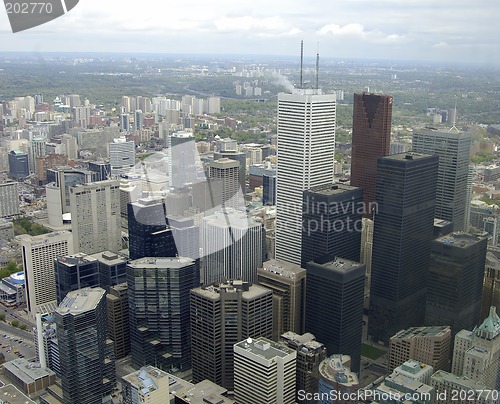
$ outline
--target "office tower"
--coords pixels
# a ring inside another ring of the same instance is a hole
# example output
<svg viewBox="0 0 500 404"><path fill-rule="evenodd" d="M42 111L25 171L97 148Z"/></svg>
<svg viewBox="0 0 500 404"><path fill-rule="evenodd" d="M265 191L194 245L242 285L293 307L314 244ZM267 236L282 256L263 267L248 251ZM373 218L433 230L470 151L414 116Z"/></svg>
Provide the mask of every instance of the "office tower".
<svg viewBox="0 0 500 404"><path fill-rule="evenodd" d="M161 369L177 369L184 370L190 367L191 357L190 326L190 290L199 286L199 262L184 257L170 258L161 258L147 257L130 261L127 266L127 275L132 363L136 366L142 366L153 363Z"/></svg>
<svg viewBox="0 0 500 404"><path fill-rule="evenodd" d="M452 339L457 332L463 329L472 329L480 320L481 305L487 246L487 238L481 236L461 233L452 233L432 240L427 292L427 300L425 321L427 325L451 325Z"/></svg>
<svg viewBox="0 0 500 404"><path fill-rule="evenodd" d="M110 163L105 161L91 162L90 160L88 163L88 167L89 171L96 173L95 178L96 181L101 181L105 180L110 179L111 169Z"/></svg>
<svg viewBox="0 0 500 404"><path fill-rule="evenodd" d="M373 253L373 220L367 218L363 218L362 221L361 242L360 253L360 262L366 266L365 283L365 296L369 296L371 281L372 251Z"/></svg>
<svg viewBox="0 0 500 404"><path fill-rule="evenodd" d="M73 241L71 233L66 231L59 231L37 236L21 235L19 238L21 242L23 265L26 283L27 309L33 317L37 313L45 314L50 313L57 305L57 298L56 283L54 273L54 260L60 257L66 256L74 253L73 246Z"/></svg>
<svg viewBox="0 0 500 404"><path fill-rule="evenodd" d="M407 153L388 156L380 158L377 165L377 178L376 201L379 209L374 219L373 247L370 296L370 313L368 325L368 334L376 341L383 341L386 345L390 337L402 329L423 325L425 318L426 292L431 242L433 235L435 190L439 157L415 153Z"/></svg>
<svg viewBox="0 0 500 404"><path fill-rule="evenodd" d="M220 283L201 287L191 290L190 298L191 304L191 329L192 369L193 381L198 382L204 379L210 380L224 387L233 392L234 380L233 345L248 337L254 338L259 337L271 338L273 318L272 307L272 292L260 286L240 281L229 281L225 283Z"/></svg>
<svg viewBox="0 0 500 404"><path fill-rule="evenodd" d="M143 111L141 110L136 110L134 114L134 130L137 131L142 129L143 125Z"/></svg>
<svg viewBox="0 0 500 404"><path fill-rule="evenodd" d="M0 218L8 217L17 215L20 213L19 204L20 204L19 197L19 184L15 182L8 182L6 183L0 184Z"/></svg>
<svg viewBox="0 0 500 404"><path fill-rule="evenodd" d="M406 361L412 359L431 365L436 370L450 370L450 357L452 342L450 326L430 326L428 327L413 327L398 332L389 339L389 347L388 370L391 371Z"/></svg>
<svg viewBox="0 0 500 404"><path fill-rule="evenodd" d="M196 224L194 218L187 216L188 217L179 216L173 217L169 216L169 223L172 233L173 234L178 255L195 259L200 258L200 228L198 224Z"/></svg>
<svg viewBox="0 0 500 404"><path fill-rule="evenodd" d="M115 359L120 359L126 356L130 353L130 340L129 319L128 296L128 287L126 282L111 287L108 294L106 296L107 318L107 328L108 336L114 343L114 355Z"/></svg>
<svg viewBox="0 0 500 404"><path fill-rule="evenodd" d="M197 182L196 151L196 146L194 137L192 132L176 132L168 137L169 142L170 166L170 173L171 187L177 188L181 188L187 184Z"/></svg>
<svg viewBox="0 0 500 404"><path fill-rule="evenodd" d="M313 394L318 391L319 373L319 366L323 360L325 360L327 355L326 348L321 342L316 341L315 336L309 333L301 335L288 331L280 336L280 344L285 345L297 352L296 367L296 399L299 403L306 404L311 404L317 402L313 399L308 400L299 398L299 392L303 392L307 394Z"/></svg>
<svg viewBox="0 0 500 404"><path fill-rule="evenodd" d="M328 404L338 400L345 403L357 402L355 400L343 399L341 397L355 397L356 393L359 388L359 382L357 374L351 370L350 366L351 362L349 355L339 354L335 354L322 361L319 368L319 384L318 389L319 397L318 404ZM337 398L332 398L332 393L337 395ZM300 393L298 398L301 398Z"/></svg>
<svg viewBox="0 0 500 404"><path fill-rule="evenodd" d="M129 256L131 260L147 257L175 257L177 252L172 231L169 226L166 216L167 215L165 201L161 198L146 198L140 199L136 202L128 204L128 216L129 250Z"/></svg>
<svg viewBox="0 0 500 404"><path fill-rule="evenodd" d="M97 259L82 253L77 253L56 258L54 261L54 266L56 282L57 298L57 302L59 305L69 292L88 287L96 287L100 286L99 271L98 263Z"/></svg>
<svg viewBox="0 0 500 404"><path fill-rule="evenodd" d="M239 279L244 281L255 282L257 277L257 268L262 265L263 257L263 246L264 234L262 224L253 217L247 216L246 212L241 212L230 209L217 212L213 215L204 217L202 222L201 229L203 243L204 267L203 284L209 284L230 279Z"/></svg>
<svg viewBox="0 0 500 404"><path fill-rule="evenodd" d="M29 168L28 154L22 151L14 150L9 152L8 158L9 162L9 177L13 179L24 179L30 175Z"/></svg>
<svg viewBox="0 0 500 404"><path fill-rule="evenodd" d="M289 331L298 334L303 334L305 331L305 311L306 289L306 270L294 264L278 261L272 259L265 262L257 270L257 274L258 284L273 291L273 340L277 341L280 336Z"/></svg>
<svg viewBox="0 0 500 404"><path fill-rule="evenodd" d="M357 262L338 257L332 260L324 261L310 261L307 265L306 310L306 330L314 334L327 348L328 353L344 353L350 356L352 363L351 367L355 372L359 372L361 355L362 327L365 266ZM335 308L334 310L324 310L328 307Z"/></svg>
<svg viewBox="0 0 500 404"><path fill-rule="evenodd" d="M435 218L434 221L434 231L433 236L435 239L453 232L453 223L449 221L444 220Z"/></svg>
<svg viewBox="0 0 500 404"><path fill-rule="evenodd" d="M303 196L302 221L302 241L301 266L305 268L307 263L312 260L326 256L336 256L359 262L360 257L363 205L363 189L341 184L320 186L304 191Z"/></svg>
<svg viewBox="0 0 500 404"><path fill-rule="evenodd" d="M134 141L126 141L125 137L113 139L113 143L109 143L109 154L111 169L111 175L116 176L120 176L134 167L135 163L135 145Z"/></svg>
<svg viewBox="0 0 500 404"><path fill-rule="evenodd" d="M263 180L263 205L276 205L276 170L270 169L264 172L262 180Z"/></svg>
<svg viewBox="0 0 500 404"><path fill-rule="evenodd" d="M364 217L373 218L373 213L371 207L376 198L377 170L377 158L389 155L390 149L391 122L392 116L392 105L393 101L392 96L372 93L354 93L353 116L352 141L351 174L350 185L362 188L364 193L364 201L367 213Z"/></svg>
<svg viewBox="0 0 500 404"><path fill-rule="evenodd" d="M78 106L73 108L74 121L77 125L82 127L83 128L87 128L90 122L91 111L90 106L84 105L86 106Z"/></svg>
<svg viewBox="0 0 500 404"><path fill-rule="evenodd" d="M130 122L128 113L124 113L120 114L120 130L123 132L128 132L130 128Z"/></svg>
<svg viewBox="0 0 500 404"><path fill-rule="evenodd" d="M104 288L108 293L111 286L117 285L126 282L127 277L126 272L126 266L127 260L125 257L109 251L103 251L98 253L90 255L90 256L98 261L99 273L99 279L100 287Z"/></svg>
<svg viewBox="0 0 500 404"><path fill-rule="evenodd" d="M220 148L214 152L214 161L216 161L225 158L235 161L238 161L239 165L238 171L240 188L242 193L245 194L246 192L246 153L238 152L237 149L236 141L229 140L231 144L234 142L234 147L226 145ZM218 143L220 142L228 139L221 139Z"/></svg>
<svg viewBox="0 0 500 404"><path fill-rule="evenodd" d="M472 331L466 330L462 330L456 334L454 343L452 367L452 374L459 376L465 376L469 379L483 383L490 389L498 389L500 386L500 317L497 315L495 307L491 307L489 316L485 319L481 325L475 327Z"/></svg>
<svg viewBox="0 0 500 404"><path fill-rule="evenodd" d="M243 197L239 182L239 162L225 158L222 159L216 160L209 163L209 168L208 175L210 179L220 180L222 183L222 206L226 208L230 207L235 209L242 208L244 205Z"/></svg>
<svg viewBox="0 0 500 404"><path fill-rule="evenodd" d="M134 372L127 375L122 378L123 398L125 404L140 404L144 403L155 404L159 404L169 402L169 397L170 391L169 387L170 383L170 375L167 373L151 365L140 367L140 370Z"/></svg>
<svg viewBox="0 0 500 404"><path fill-rule="evenodd" d="M496 391L489 388L483 383L476 380L472 380L465 376L458 376L454 374L439 370L432 375L431 380L431 385L436 392L434 404L451 404L455 402L467 402L487 404L493 404L498 402L498 395Z"/></svg>
<svg viewBox="0 0 500 404"><path fill-rule="evenodd" d="M29 167L31 173L36 173L36 158L46 155L46 150L47 138L43 137L35 137L30 141L29 140L28 145Z"/></svg>
<svg viewBox="0 0 500 404"><path fill-rule="evenodd" d="M471 137L470 133L430 130L414 131L412 142L412 148L414 152L430 154L435 154L439 156L439 164L436 191L435 217L452 222L454 231L467 231L466 224L467 220L466 215L468 198L467 191L469 165L470 159Z"/></svg>
<svg viewBox="0 0 500 404"><path fill-rule="evenodd" d="M296 351L265 338L259 337L255 339L249 338L234 345L234 387L235 401L242 404L267 403L295 404Z"/></svg>
<svg viewBox="0 0 500 404"><path fill-rule="evenodd" d="M276 194L277 212L276 235L276 259L300 265L301 261L301 240L303 191L318 186L330 186L333 182L333 172L335 145L336 99L335 95L323 95L319 89L315 90L297 89L291 94L281 93L278 96L277 123L277 136L278 140L277 155L277 175Z"/></svg>
<svg viewBox="0 0 500 404"><path fill-rule="evenodd" d="M496 247L488 247L486 256L482 298L482 304L480 321L482 321L488 316L490 307L495 306L497 310L500 310L500 248Z"/></svg>
<svg viewBox="0 0 500 404"><path fill-rule="evenodd" d="M86 288L75 291L69 292L54 313L59 348L63 401L67 403L95 404L101 401L103 397L110 395L116 383L115 365L112 350L111 341L106 338L106 309L105 290L101 288Z"/></svg>
<svg viewBox="0 0 500 404"><path fill-rule="evenodd" d="M122 249L121 240L120 215L120 205L119 180L107 180L98 182L75 186L70 188L70 195L71 221L74 247L76 252L83 252L87 254L92 254L108 250L113 252L117 252Z"/></svg>

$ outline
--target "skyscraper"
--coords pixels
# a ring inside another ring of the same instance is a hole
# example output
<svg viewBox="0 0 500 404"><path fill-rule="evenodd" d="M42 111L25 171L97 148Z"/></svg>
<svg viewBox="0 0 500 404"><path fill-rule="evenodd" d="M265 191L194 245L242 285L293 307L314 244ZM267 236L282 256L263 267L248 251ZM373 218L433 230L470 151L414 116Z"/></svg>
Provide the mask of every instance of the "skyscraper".
<svg viewBox="0 0 500 404"><path fill-rule="evenodd" d="M14 151L10 151L8 156L9 164L9 177L15 179L23 179L30 175L29 168L29 161L27 152L16 150Z"/></svg>
<svg viewBox="0 0 500 404"><path fill-rule="evenodd" d="M290 93L279 93L278 98L277 121L277 137L278 141L277 152L277 172L276 195L277 211L276 234L276 259L300 265L301 259L302 199L304 190L323 185L327 186L333 184L333 172L335 145L336 101L336 95L323 95L319 89L297 89Z"/></svg>
<svg viewBox="0 0 500 404"><path fill-rule="evenodd" d="M130 330L132 363L136 366L142 366L153 363L158 367L165 370L189 368L191 360L190 319L190 290L199 286L199 268L198 261L183 257L169 258L146 257L128 262L127 272Z"/></svg>
<svg viewBox="0 0 500 404"><path fill-rule="evenodd" d="M214 215L203 217L202 230L204 265L203 283L208 284L230 279L239 279L244 281L255 282L257 278L257 268L262 265L263 257L264 230L261 223L254 218L247 216L246 212L242 212L228 209L214 213Z"/></svg>
<svg viewBox="0 0 500 404"><path fill-rule="evenodd" d="M481 236L461 233L452 233L438 238L432 241L431 250L427 296L426 319L426 325L451 325L452 339L457 332L463 329L472 329L480 320L481 305L487 246L487 238Z"/></svg>
<svg viewBox="0 0 500 404"><path fill-rule="evenodd" d="M19 184L16 182L7 182L0 185L0 218L14 216L20 214L19 188Z"/></svg>
<svg viewBox="0 0 500 404"><path fill-rule="evenodd" d="M125 282L111 287L109 292L106 296L107 318L107 326L108 336L113 340L115 359L120 359L126 356L130 353L130 329L129 324L128 291L127 283Z"/></svg>
<svg viewBox="0 0 500 404"><path fill-rule="evenodd" d="M107 180L70 187L70 204L72 224L73 243L76 252L83 252L87 254L92 254L108 250L117 253L121 248L120 205L119 180Z"/></svg>
<svg viewBox="0 0 500 404"><path fill-rule="evenodd" d="M222 206L226 208L230 207L238 209L244 206L243 196L239 181L239 164L237 161L226 158L221 158L223 159L216 160L209 163L209 169L208 173L210 179L220 180L222 183Z"/></svg>
<svg viewBox="0 0 500 404"><path fill-rule="evenodd" d="M69 292L54 313L56 325L60 360L63 401L67 403L83 403L93 404L101 402L102 398L110 394L116 383L115 362L114 363L112 342L107 340L106 329L106 309L105 290L101 288L85 288L77 291Z"/></svg>
<svg viewBox="0 0 500 404"><path fill-rule="evenodd" d="M134 141L127 141L125 137L115 138L112 143L109 143L109 154L111 170L111 174L114 176L120 176L135 165L135 145Z"/></svg>
<svg viewBox="0 0 500 404"><path fill-rule="evenodd" d="M57 303L60 304L68 292L88 287L100 287L99 268L97 259L82 253L77 253L79 254L68 255L54 259L54 267L56 280L57 296Z"/></svg>
<svg viewBox="0 0 500 404"><path fill-rule="evenodd" d="M325 346L329 353L344 353L350 356L352 361L352 369L359 373L361 354L365 265L357 262L337 257L332 260L324 261L310 261L307 265L306 324L306 330L314 334ZM328 307L336 309L324 310Z"/></svg>
<svg viewBox="0 0 500 404"><path fill-rule="evenodd" d="M196 155L196 146L194 137L192 132L177 132L168 137L169 143L169 149L171 169L170 168L171 187L180 188L197 180Z"/></svg>
<svg viewBox="0 0 500 404"><path fill-rule="evenodd" d="M353 116L352 141L351 176L350 185L363 188L365 206L369 208L371 203L375 202L375 195L377 176L377 158L389 155L390 149L391 122L392 116L392 96L370 93L354 93ZM367 213L365 217L372 217L372 209L366 209Z"/></svg>
<svg viewBox="0 0 500 404"><path fill-rule="evenodd" d="M356 392L359 388L359 380L357 374L350 369L351 359L349 355L339 354L334 354L327 358L320 364L319 371L320 376L318 390L320 397L317 404L331 404L334 400L329 399L332 393L336 393L339 397L349 397L356 396ZM353 403L356 401L348 399L339 399L335 402Z"/></svg>
<svg viewBox="0 0 500 404"><path fill-rule="evenodd" d="M268 403L295 404L296 351L265 338L260 337L255 339L249 338L234 345L234 385L235 401L240 404Z"/></svg>
<svg viewBox="0 0 500 404"><path fill-rule="evenodd" d="M466 215L467 211L467 205L469 201L467 193L468 181L468 174L470 158L471 137L470 133L432 130L414 131L412 143L413 151L420 153L435 154L439 155L439 165L436 192L436 196L435 217L452 222L454 231L467 231L466 225L467 221Z"/></svg>
<svg viewBox="0 0 500 404"><path fill-rule="evenodd" d="M140 199L136 202L128 204L128 222L129 244L129 255L131 260L147 257L176 257L177 251L172 231L168 225L168 221L166 217L166 208L165 201L161 198L148 198L146 199Z"/></svg>
<svg viewBox="0 0 500 404"><path fill-rule="evenodd" d="M272 292L265 288L245 282L237 281L230 281L226 283L216 284L193 289L191 293L191 327L192 367L193 381L198 382L206 378L232 391L234 384L234 359L233 345L239 342L244 338L271 337L273 320L272 307Z"/></svg>
<svg viewBox="0 0 500 404"><path fill-rule="evenodd" d="M363 189L341 184L336 185L320 186L304 191L303 195L302 232L302 242L301 265L304 269L309 261L326 256L336 256L359 262L360 257L363 205Z"/></svg>
<svg viewBox="0 0 500 404"><path fill-rule="evenodd" d="M280 336L289 331L299 334L305 333L305 310L306 288L306 270L294 264L278 261L272 259L263 263L261 268L257 269L258 284L273 291L274 320L273 318L273 340L277 341Z"/></svg>
<svg viewBox="0 0 500 404"><path fill-rule="evenodd" d="M425 303L431 242L433 238L435 192L438 164L438 157L415 153L404 153L379 158L377 166L377 178L376 201L379 209L374 219L373 249L371 277L370 310L368 333L374 340L388 343L389 338L401 329L423 325L425 317Z"/></svg>
<svg viewBox="0 0 500 404"><path fill-rule="evenodd" d="M49 313L57 307L57 299L56 282L54 272L54 260L58 258L74 253L73 246L73 241L71 233L66 231L59 231L37 236L23 235L19 237L21 241L23 264L26 282L27 308L31 315Z"/></svg>
<svg viewBox="0 0 500 404"><path fill-rule="evenodd" d="M233 141L229 138L230 142L225 142L221 148L219 143L228 139L222 139L218 142L219 146L219 150L214 153L214 161L224 158L227 158L231 160L238 161L239 165L239 180L240 188L243 194L246 192L246 153L237 151L237 146L236 141Z"/></svg>

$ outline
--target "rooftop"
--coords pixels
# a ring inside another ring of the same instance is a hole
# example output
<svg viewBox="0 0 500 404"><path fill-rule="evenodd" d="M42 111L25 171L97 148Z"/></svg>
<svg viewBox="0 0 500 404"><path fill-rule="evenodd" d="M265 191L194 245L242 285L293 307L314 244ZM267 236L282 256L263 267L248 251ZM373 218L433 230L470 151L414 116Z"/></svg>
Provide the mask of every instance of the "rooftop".
<svg viewBox="0 0 500 404"><path fill-rule="evenodd" d="M334 195L341 194L358 190L360 190L360 188L345 184L340 183L336 184L332 184L327 186L319 186L312 188L307 191L312 192L319 194L326 195Z"/></svg>
<svg viewBox="0 0 500 404"><path fill-rule="evenodd" d="M350 363L350 356L346 355L339 354L335 354L324 360L320 363L319 370L321 376L327 380L332 381L347 386L353 386L358 385L358 376L348 368L345 364Z"/></svg>
<svg viewBox="0 0 500 404"><path fill-rule="evenodd" d="M451 337L451 328L448 326L428 326L424 327L412 327L405 330L400 331L390 338L393 339L399 339L421 337L433 337L442 336L448 333Z"/></svg>
<svg viewBox="0 0 500 404"><path fill-rule="evenodd" d="M58 258L57 260L61 263L62 263L68 266L80 265L90 263L97 263L97 259L84 253L76 253L78 254L74 254Z"/></svg>
<svg viewBox="0 0 500 404"><path fill-rule="evenodd" d="M116 265L122 263L126 263L127 259L122 256L112 252L108 251L103 251L105 252L101 252L94 254L89 255L89 256L94 258L101 262L102 262L108 265Z"/></svg>
<svg viewBox="0 0 500 404"><path fill-rule="evenodd" d="M238 343L234 345L234 346L244 350L249 353L253 354L268 360L271 360L277 357L284 358L291 354L294 351L284 345L275 342L266 338L260 337L255 339L249 338Z"/></svg>
<svg viewBox="0 0 500 404"><path fill-rule="evenodd" d="M455 247L463 248L467 248L471 246L484 239L484 238L480 236L467 233L459 232L454 232L437 238L435 241L441 243Z"/></svg>
<svg viewBox="0 0 500 404"><path fill-rule="evenodd" d="M262 270L281 276L286 278L293 279L298 275L305 275L306 270L295 264L290 263L273 259L264 262L263 265Z"/></svg>
<svg viewBox="0 0 500 404"><path fill-rule="evenodd" d="M238 291L242 291L242 299L253 299L268 294L272 294L271 290L263 287L239 280L234 280L223 283L215 283L211 285L203 286L198 288L192 289L192 293L198 294L212 300L218 300L221 293L237 293Z"/></svg>
<svg viewBox="0 0 500 404"><path fill-rule="evenodd" d="M24 394L13 385L12 384L8 384L0 387L0 402L8 404L35 404L35 401L32 400Z"/></svg>
<svg viewBox="0 0 500 404"><path fill-rule="evenodd" d="M193 259L186 257L144 257L129 262L128 266L132 268L159 269L171 268L173 269L182 268L188 265L192 265L195 261Z"/></svg>
<svg viewBox="0 0 500 404"><path fill-rule="evenodd" d="M99 287L94 288L85 288L69 292L60 304L56 310L56 313L63 315L70 313L70 314L77 315L96 308L102 297L106 294L105 290Z"/></svg>
<svg viewBox="0 0 500 404"><path fill-rule="evenodd" d="M364 265L358 262L346 259L345 258L335 257L334 259L323 264L321 265L323 266L330 269L337 271L346 272Z"/></svg>
<svg viewBox="0 0 500 404"><path fill-rule="evenodd" d="M180 388L173 392L175 396L187 401L194 403L221 404L227 404L234 403L234 401L226 397L227 390L224 388L208 380L204 380L194 385L188 385Z"/></svg>
<svg viewBox="0 0 500 404"><path fill-rule="evenodd" d="M47 368L41 368L39 363L30 362L24 358L18 358L3 364L3 367L11 373L27 384L33 383L35 381L47 377L54 376L55 378L55 373L51 370Z"/></svg>

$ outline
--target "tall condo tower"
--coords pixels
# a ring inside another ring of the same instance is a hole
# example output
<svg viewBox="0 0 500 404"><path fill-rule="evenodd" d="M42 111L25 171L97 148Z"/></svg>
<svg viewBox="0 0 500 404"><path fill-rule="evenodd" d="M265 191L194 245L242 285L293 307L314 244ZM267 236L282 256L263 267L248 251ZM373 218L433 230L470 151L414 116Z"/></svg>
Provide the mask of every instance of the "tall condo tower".
<svg viewBox="0 0 500 404"><path fill-rule="evenodd" d="M420 153L435 154L439 155L439 166L436 193L435 217L452 222L454 231L467 231L466 225L467 221L466 213L469 201L468 194L468 174L470 158L471 137L469 133L431 130L427 130L419 132L414 132L412 141L413 146L413 151Z"/></svg>
<svg viewBox="0 0 500 404"><path fill-rule="evenodd" d="M423 325L425 316L427 277L434 223L435 188L438 166L438 157L415 153L403 153L380 158L377 165L377 179L376 200L379 208L374 220L373 249L371 278L370 311L368 333L373 339L387 344L390 337L401 329Z"/></svg>
<svg viewBox="0 0 500 404"><path fill-rule="evenodd" d="M351 185L363 188L364 192L364 201L367 208L364 216L371 218L373 214L373 209L368 209L375 200L377 158L389 155L390 151L390 142L392 111L392 96L369 93L354 93L353 118L352 145L351 174Z"/></svg>
<svg viewBox="0 0 500 404"><path fill-rule="evenodd" d="M333 172L335 145L336 104L336 94L322 94L321 89L296 89L291 93L279 93L278 98L277 121L277 175L276 194L277 212L276 235L276 259L300 265L301 261L302 227L302 201L303 191L318 186L327 186L333 184Z"/></svg>

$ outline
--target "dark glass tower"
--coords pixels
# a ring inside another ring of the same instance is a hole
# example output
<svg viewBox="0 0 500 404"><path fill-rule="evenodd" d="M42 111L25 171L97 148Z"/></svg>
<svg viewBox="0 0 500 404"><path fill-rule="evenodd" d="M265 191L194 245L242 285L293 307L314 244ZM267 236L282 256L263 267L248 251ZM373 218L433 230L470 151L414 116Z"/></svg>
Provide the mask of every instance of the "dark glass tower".
<svg viewBox="0 0 500 404"><path fill-rule="evenodd" d="M111 340L106 340L107 328L106 302L105 298L106 292L101 288L86 288L75 291L69 292L54 313L59 352L63 400L66 403L93 404L101 402L104 396L110 395L116 383L115 363L113 356L113 345Z"/></svg>
<svg viewBox="0 0 500 404"><path fill-rule="evenodd" d="M359 372L360 368L362 333L364 287L365 265L354 261L336 257L327 261L311 261L307 263L306 304L306 330L314 334L318 340L324 344L328 353L335 354L342 353L351 357L351 367L355 372Z"/></svg>
<svg viewBox="0 0 500 404"><path fill-rule="evenodd" d="M487 249L487 238L480 236L464 233L451 233L432 241L426 311L426 325L451 325L452 337L462 329L471 330L480 322L480 318L484 272Z"/></svg>
<svg viewBox="0 0 500 404"><path fill-rule="evenodd" d="M57 302L59 305L66 296L68 292L87 287L96 287L100 286L99 271L99 263L97 259L82 253L72 255L58 258L54 260L54 264L56 280L57 296Z"/></svg>
<svg viewBox="0 0 500 404"><path fill-rule="evenodd" d="M328 186L320 186L303 192L303 213L301 266L305 269L307 262L323 256L336 256L359 262L360 256L363 204L363 191L359 188L342 184L335 184Z"/></svg>
<svg viewBox="0 0 500 404"><path fill-rule="evenodd" d="M166 217L166 207L163 199L141 199L136 202L128 204L129 257L133 260L145 257L175 257L177 254L174 238Z"/></svg>
<svg viewBox="0 0 500 404"><path fill-rule="evenodd" d="M128 295L129 309L132 364L138 367L152 364L163 370L188 369L191 365L190 316L190 290L199 286L199 262L185 257L169 258L152 258L148 257L128 262L127 271Z"/></svg>
<svg viewBox="0 0 500 404"><path fill-rule="evenodd" d="M423 325L425 317L426 292L431 242L433 238L435 196L438 165L438 157L415 153L403 153L379 158L377 166L377 181L376 198L378 213L374 218L373 250L371 280L370 312L368 333L374 340L388 343L389 338L401 329Z"/></svg>
<svg viewBox="0 0 500 404"><path fill-rule="evenodd" d="M8 156L9 166L9 177L15 179L23 179L30 175L29 168L28 154L24 152L20 151L10 151Z"/></svg>
<svg viewBox="0 0 500 404"><path fill-rule="evenodd" d="M392 111L392 96L368 93L354 94L352 141L351 180L350 184L354 186L363 188L364 192L364 201L367 207L370 203L375 201L375 194L377 175L377 158L389 155L390 151L390 142ZM372 214L368 214L364 216L372 218ZM367 212L371 212L368 208Z"/></svg>

